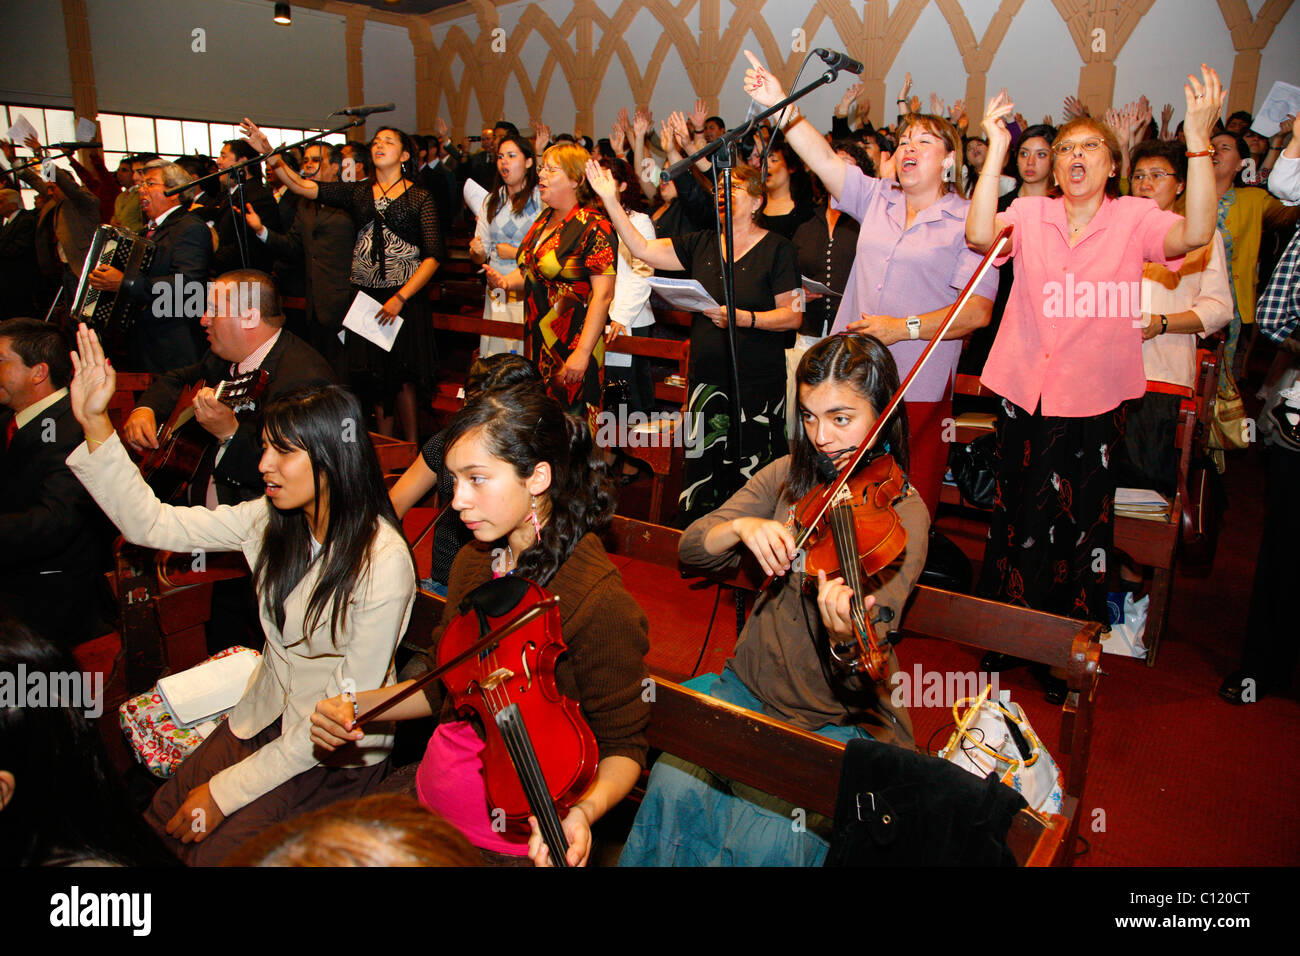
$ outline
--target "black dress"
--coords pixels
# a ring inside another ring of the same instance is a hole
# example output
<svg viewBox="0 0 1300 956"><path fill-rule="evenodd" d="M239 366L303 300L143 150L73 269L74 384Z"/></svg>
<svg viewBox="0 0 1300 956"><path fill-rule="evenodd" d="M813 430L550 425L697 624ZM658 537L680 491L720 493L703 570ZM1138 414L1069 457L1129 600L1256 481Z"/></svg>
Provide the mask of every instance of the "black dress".
<svg viewBox="0 0 1300 956"><path fill-rule="evenodd" d="M358 227L351 272L352 285L383 304L389 300L428 257L442 262L444 253L435 200L426 190L413 186L393 199L374 200L371 182L318 184L320 203L348 210ZM366 404L382 404L386 414L392 414L394 397L404 384L415 383L421 403L431 396L436 379L430 303L423 289L408 301L400 313L403 323L389 352L350 332L345 342L349 383Z"/></svg>
<svg viewBox="0 0 1300 956"><path fill-rule="evenodd" d="M741 390L741 441L745 458L737 469L730 433L732 402L728 332L698 312L692 318L688 440L678 520L683 525L716 509L763 466L789 452L785 437L785 350L792 333L748 328L745 319L738 319L737 342ZM738 313L776 309L776 296L801 287L795 247L780 235L769 232L735 262L735 304ZM715 233L694 232L672 238L674 251L690 276L699 281L716 302L723 302L723 278Z"/></svg>

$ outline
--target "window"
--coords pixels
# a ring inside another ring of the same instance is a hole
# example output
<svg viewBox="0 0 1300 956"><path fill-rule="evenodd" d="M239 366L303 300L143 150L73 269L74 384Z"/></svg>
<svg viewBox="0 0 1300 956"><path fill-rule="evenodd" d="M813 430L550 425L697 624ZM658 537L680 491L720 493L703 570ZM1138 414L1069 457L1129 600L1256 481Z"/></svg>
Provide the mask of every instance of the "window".
<svg viewBox="0 0 1300 956"><path fill-rule="evenodd" d="M165 158L175 158L180 155L217 155L224 141L239 137L238 127L231 124L198 120L101 113L98 118L105 165L114 172L128 154L142 152L158 153ZM30 122L42 144L75 141L76 118L72 110L10 105L0 105L1 134L5 135L20 116ZM265 132L273 146L296 142L320 130L266 128ZM31 159L31 151L18 142L17 163ZM24 185L22 189L25 207L31 208L34 191ZM342 143L346 136L340 133L329 136L326 141ZM72 167L65 157L55 162L68 170Z"/></svg>

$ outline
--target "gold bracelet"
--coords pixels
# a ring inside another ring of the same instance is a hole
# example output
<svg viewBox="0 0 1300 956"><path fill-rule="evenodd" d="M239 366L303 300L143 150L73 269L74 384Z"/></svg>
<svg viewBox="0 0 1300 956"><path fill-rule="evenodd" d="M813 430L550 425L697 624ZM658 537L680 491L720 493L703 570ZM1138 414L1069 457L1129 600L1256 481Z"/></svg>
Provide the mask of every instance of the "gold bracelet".
<svg viewBox="0 0 1300 956"><path fill-rule="evenodd" d="M107 440L97 440L87 437L86 438L87 444L91 446L93 451L93 448L104 444Z"/></svg>

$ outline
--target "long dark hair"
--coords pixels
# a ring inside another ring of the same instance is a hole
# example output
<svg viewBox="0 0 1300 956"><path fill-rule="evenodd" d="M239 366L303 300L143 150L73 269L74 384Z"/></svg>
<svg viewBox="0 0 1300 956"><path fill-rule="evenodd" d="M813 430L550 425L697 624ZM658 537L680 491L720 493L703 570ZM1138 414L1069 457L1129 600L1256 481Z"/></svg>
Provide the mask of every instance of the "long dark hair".
<svg viewBox="0 0 1300 956"><path fill-rule="evenodd" d="M285 392L266 406L263 418L264 441L283 453L303 449L311 461L317 504L328 501L329 525L317 559L323 566L307 607L302 633L309 635L327 613L334 642L345 623L350 597L369 567L369 547L382 519L400 532L401 527L392 506L372 444L365 430L365 418L357 398L339 386L309 385ZM253 578L265 609L282 630L285 624L287 599L313 563L311 531L302 510L280 511L268 501L269 517Z"/></svg>
<svg viewBox="0 0 1300 956"><path fill-rule="evenodd" d="M520 479L529 477L538 463L548 462L553 476L547 493L551 511L537 541L517 557L517 574L545 586L571 554L583 536L606 526L614 515L615 499L605 464L592 458L593 441L585 422L566 414L556 401L533 385L519 385L504 390L480 393L463 407L446 428L444 448L448 454L457 441L478 430L489 454L513 466Z"/></svg>
<svg viewBox="0 0 1300 956"><path fill-rule="evenodd" d="M539 181L538 165L532 145L518 133L506 135L497 145L498 154L502 145L508 142L514 144L531 164L526 166L524 185L510 200L514 215L521 215L536 191ZM495 169L493 185L488 201L487 210L487 218L489 222L495 218L507 196L507 190L498 166L494 164Z"/></svg>
<svg viewBox="0 0 1300 956"><path fill-rule="evenodd" d="M796 372L798 385L816 386L828 382L847 385L870 402L877 415L884 409L899 387L900 382L895 361L888 349L874 336L859 334L842 334L825 338L808 350L801 359ZM817 453L805 429L801 429L793 450L785 491L790 498L797 501L809 492L818 479ZM881 449L886 445L901 469L906 472L909 465L908 432L905 411L898 409L876 447Z"/></svg>
<svg viewBox="0 0 1300 956"><path fill-rule="evenodd" d="M71 693L73 682L86 686L71 655L12 618L0 616L0 673L12 688L30 689L32 676L41 675L48 690L44 701L23 706L0 704L0 769L14 774L13 796L0 812L0 866L39 865L80 862L98 862L119 865L177 865L177 861L131 807L124 787L111 769L100 733L84 712L93 703L82 695Z"/></svg>

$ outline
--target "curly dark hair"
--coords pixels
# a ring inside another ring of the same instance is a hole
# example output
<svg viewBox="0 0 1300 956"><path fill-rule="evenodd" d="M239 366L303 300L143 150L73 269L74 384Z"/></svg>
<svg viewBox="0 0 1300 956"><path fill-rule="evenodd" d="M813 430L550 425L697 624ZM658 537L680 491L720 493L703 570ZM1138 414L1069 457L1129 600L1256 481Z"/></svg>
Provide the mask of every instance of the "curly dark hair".
<svg viewBox="0 0 1300 956"><path fill-rule="evenodd" d="M593 455L593 439L584 421L565 413L559 403L533 385L524 384L497 391L479 393L460 410L445 430L444 447L448 456L455 443L473 432L479 432L488 453L514 467L519 478L528 478L540 462L547 462L553 475L546 495L550 505L549 516L537 540L517 557L516 573L545 587L587 533L603 529L613 517L616 501L606 465Z"/></svg>

